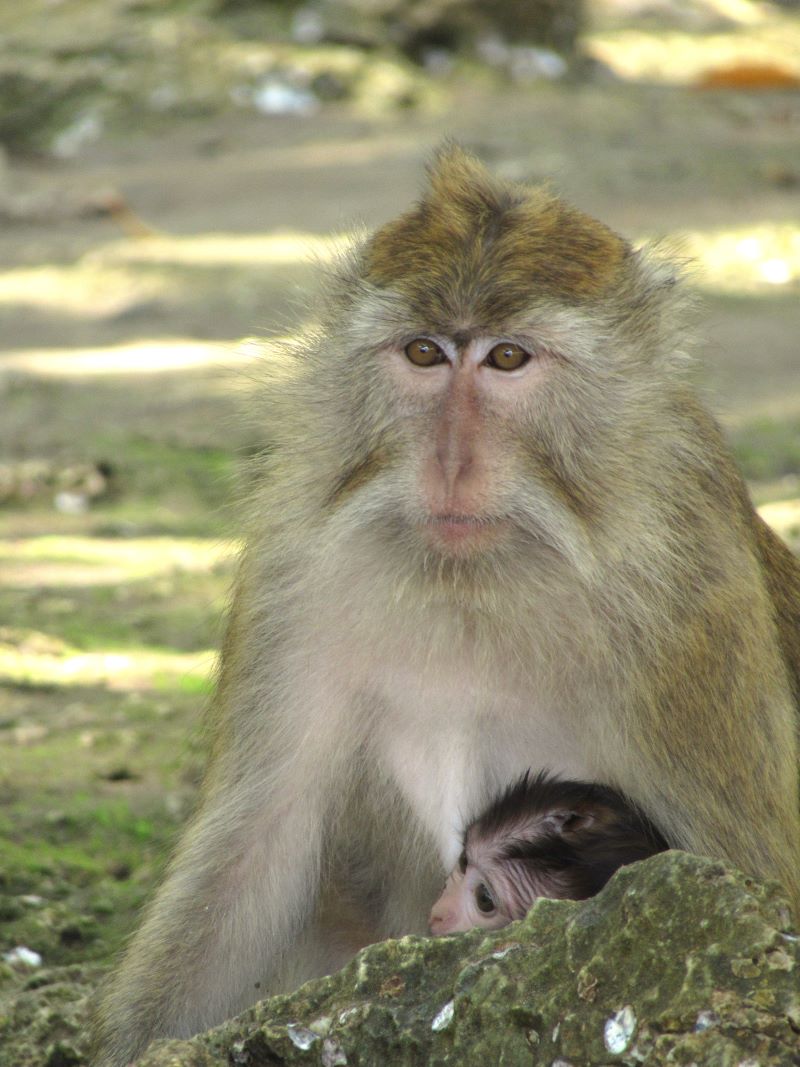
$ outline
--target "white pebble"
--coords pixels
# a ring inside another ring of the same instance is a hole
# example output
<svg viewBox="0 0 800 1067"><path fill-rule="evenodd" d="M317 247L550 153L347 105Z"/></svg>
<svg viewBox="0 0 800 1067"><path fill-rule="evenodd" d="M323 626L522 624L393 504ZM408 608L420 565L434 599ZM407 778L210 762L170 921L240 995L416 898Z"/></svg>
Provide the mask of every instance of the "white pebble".
<svg viewBox="0 0 800 1067"><path fill-rule="evenodd" d="M435 1033L443 1030L449 1026L452 1021L454 1014L454 1002L451 1000L445 1004L432 1021L431 1028Z"/></svg>
<svg viewBox="0 0 800 1067"><path fill-rule="evenodd" d="M18 946L13 949L3 954L4 961L11 964L22 963L30 967L39 967L42 963L42 957L39 953L24 946Z"/></svg>
<svg viewBox="0 0 800 1067"><path fill-rule="evenodd" d="M287 1032L290 1039L297 1048L303 1051L309 1050L315 1042L319 1040L319 1036L309 1029L290 1023L287 1027Z"/></svg>
<svg viewBox="0 0 800 1067"><path fill-rule="evenodd" d="M622 1010L606 1021L604 1028L604 1040L605 1046L609 1052L616 1054L622 1053L628 1048L634 1033L636 1025L636 1019L633 1009L629 1006L625 1006Z"/></svg>
<svg viewBox="0 0 800 1067"><path fill-rule="evenodd" d="M89 509L89 501L87 496L83 493L64 490L59 492L55 495L53 503L56 510L62 514L77 515L85 514Z"/></svg>

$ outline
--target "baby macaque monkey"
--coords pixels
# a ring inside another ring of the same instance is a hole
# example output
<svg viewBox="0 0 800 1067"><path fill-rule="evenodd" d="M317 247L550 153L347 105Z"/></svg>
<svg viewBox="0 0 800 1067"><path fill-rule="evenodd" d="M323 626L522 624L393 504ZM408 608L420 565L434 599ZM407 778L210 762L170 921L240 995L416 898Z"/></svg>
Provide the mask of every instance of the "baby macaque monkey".
<svg viewBox="0 0 800 1067"><path fill-rule="evenodd" d="M543 772L531 777L528 771L497 798L465 829L463 850L430 914L429 924L432 935L448 934L478 927L498 929L524 916L537 897L580 900L595 895L619 867L646 858L669 847L657 829L618 793L607 787L587 782L561 779Z"/></svg>

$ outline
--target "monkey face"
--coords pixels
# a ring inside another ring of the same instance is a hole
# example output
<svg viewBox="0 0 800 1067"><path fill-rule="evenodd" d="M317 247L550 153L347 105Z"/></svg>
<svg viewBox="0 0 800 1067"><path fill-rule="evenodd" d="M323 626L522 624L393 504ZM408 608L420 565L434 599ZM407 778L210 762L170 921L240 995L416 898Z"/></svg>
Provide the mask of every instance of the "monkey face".
<svg viewBox="0 0 800 1067"><path fill-rule="evenodd" d="M371 543L400 567L396 587L423 574L429 588L440 578L479 578L496 588L498 574L513 588L533 564L550 573L559 557L584 574L594 571L594 535L604 536L606 507L623 514L631 506L611 499L637 483L636 470L628 471L631 440L647 433L664 391L648 372L650 350L659 351L659 337L643 335L645 323L659 324L661 315L637 315L634 332L620 302L629 310L632 291L637 293L637 309L658 301L659 281L649 275L629 245L606 227L547 193L495 182L469 157L454 149L440 158L428 190L418 207L380 229L347 259L332 291L331 316L313 353L304 350L298 364L307 370L308 421L301 434L295 412L289 450L301 439L338 442L330 465L314 472L327 477L328 546L339 535L365 558Z"/></svg>
<svg viewBox="0 0 800 1067"><path fill-rule="evenodd" d="M428 548L447 554L464 555L490 548L507 538L513 528L506 488L514 468L513 453L519 451L506 437L507 424L514 411L524 409L551 361L545 349L529 339L509 340L465 331L457 336L416 337L403 345L393 346L383 353L399 406L420 425L420 442L416 449L418 515L414 526Z"/></svg>

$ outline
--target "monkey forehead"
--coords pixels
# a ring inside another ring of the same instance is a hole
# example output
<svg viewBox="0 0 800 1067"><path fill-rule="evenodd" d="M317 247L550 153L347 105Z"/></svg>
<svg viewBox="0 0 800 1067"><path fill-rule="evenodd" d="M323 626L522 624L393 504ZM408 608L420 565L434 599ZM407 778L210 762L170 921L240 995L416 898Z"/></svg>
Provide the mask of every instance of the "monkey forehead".
<svg viewBox="0 0 800 1067"><path fill-rule="evenodd" d="M616 287L626 274L631 253L629 244L603 224L540 188L528 188L493 178L479 162L456 147L441 153L430 173L430 186L417 207L375 232L365 249L366 279L375 286L399 291L422 320L433 320L445 314L457 319L468 317L490 328L525 310L539 296L573 303L592 302Z"/></svg>
<svg viewBox="0 0 800 1067"><path fill-rule="evenodd" d="M508 846L518 842L533 842L541 839L553 830L546 820L546 812L540 813L524 813L512 818L507 818L500 826L484 826L478 821L468 829L465 846L468 861L477 863L504 858Z"/></svg>

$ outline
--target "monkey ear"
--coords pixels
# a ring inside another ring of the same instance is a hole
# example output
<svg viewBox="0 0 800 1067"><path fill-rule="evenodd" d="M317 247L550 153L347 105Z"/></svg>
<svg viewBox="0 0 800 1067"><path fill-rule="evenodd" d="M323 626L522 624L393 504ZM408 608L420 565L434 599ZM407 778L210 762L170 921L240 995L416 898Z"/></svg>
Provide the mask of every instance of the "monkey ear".
<svg viewBox="0 0 800 1067"><path fill-rule="evenodd" d="M634 249L632 253L633 260L636 265L641 280L650 292L669 291L679 284L687 268L687 261L680 256L678 247L662 241L647 244Z"/></svg>
<svg viewBox="0 0 800 1067"><path fill-rule="evenodd" d="M563 837L573 837L590 828L596 821L595 813L588 810L579 810L572 808L554 809L547 812L542 821L543 829L547 832L556 834Z"/></svg>
<svg viewBox="0 0 800 1067"><path fill-rule="evenodd" d="M649 361L679 374L691 365L695 339L693 325L696 314L695 301L689 286L683 283L691 274L691 264L676 243L663 241L637 248L632 254L631 290L628 294L629 318L631 326L645 345Z"/></svg>

